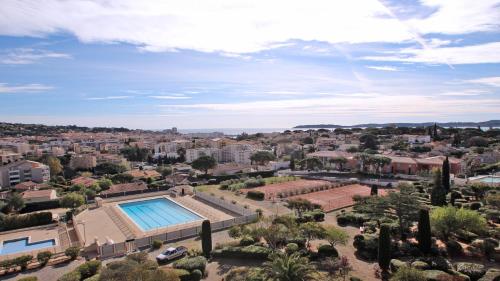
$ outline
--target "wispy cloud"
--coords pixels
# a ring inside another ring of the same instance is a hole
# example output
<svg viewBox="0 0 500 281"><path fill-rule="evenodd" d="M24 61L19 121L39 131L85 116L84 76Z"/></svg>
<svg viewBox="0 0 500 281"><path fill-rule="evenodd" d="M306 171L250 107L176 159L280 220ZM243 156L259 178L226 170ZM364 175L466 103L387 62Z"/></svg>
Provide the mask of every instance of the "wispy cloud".
<svg viewBox="0 0 500 281"><path fill-rule="evenodd" d="M487 85L494 87L500 87L500 76L495 76L497 77L488 77L480 78L476 79L466 80L464 82ZM500 50L499 51L500 53Z"/></svg>
<svg viewBox="0 0 500 281"><path fill-rule="evenodd" d="M402 71L398 68L393 66L366 66L366 68L377 70L384 71L388 71L392 72L397 71Z"/></svg>
<svg viewBox="0 0 500 281"><path fill-rule="evenodd" d="M0 83L0 93L8 94L15 93L34 93L45 92L54 89L54 87L41 84L37 84L13 85L9 85L6 83Z"/></svg>
<svg viewBox="0 0 500 281"><path fill-rule="evenodd" d="M85 98L85 100L95 101L102 100L114 100L129 99L134 97L132 96L107 96L103 97L93 97Z"/></svg>
<svg viewBox="0 0 500 281"><path fill-rule="evenodd" d="M149 96L150 98L159 99L176 100L182 100L191 99L191 97L190 96L186 96L182 94L172 94L168 95L155 95Z"/></svg>
<svg viewBox="0 0 500 281"><path fill-rule="evenodd" d="M478 96L488 94L490 94L490 92L482 90L465 90L461 91L454 91L444 92L437 95L444 96L454 96L458 97L463 96L463 97L472 96Z"/></svg>
<svg viewBox="0 0 500 281"><path fill-rule="evenodd" d="M9 51L5 54L0 54L0 63L5 64L12 64L17 65L32 64L44 59L66 59L71 58L70 54L54 52L45 50L28 48L18 48Z"/></svg>

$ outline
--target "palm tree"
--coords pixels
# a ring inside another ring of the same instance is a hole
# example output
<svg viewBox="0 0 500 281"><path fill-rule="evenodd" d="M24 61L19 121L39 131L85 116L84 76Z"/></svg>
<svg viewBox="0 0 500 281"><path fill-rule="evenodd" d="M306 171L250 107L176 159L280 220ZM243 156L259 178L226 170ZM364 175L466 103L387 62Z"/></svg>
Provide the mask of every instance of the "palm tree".
<svg viewBox="0 0 500 281"><path fill-rule="evenodd" d="M298 252L289 255L282 252L274 252L269 256L270 261L264 263L264 268L265 280L274 281L310 281L317 280L317 272L306 257L301 257Z"/></svg>

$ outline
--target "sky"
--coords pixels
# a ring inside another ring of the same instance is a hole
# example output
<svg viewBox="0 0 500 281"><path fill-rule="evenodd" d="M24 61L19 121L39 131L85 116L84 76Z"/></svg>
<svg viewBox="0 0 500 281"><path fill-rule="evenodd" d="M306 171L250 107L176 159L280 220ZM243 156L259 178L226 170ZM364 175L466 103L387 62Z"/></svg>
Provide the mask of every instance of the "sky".
<svg viewBox="0 0 500 281"><path fill-rule="evenodd" d="M343 1L321 0L306 1L284 0L168 0L160 1L112 0L63 1L47 0L2 0L0 7L0 121L7 122L94 126L119 126L148 129L183 128L284 128L304 124L353 124L379 122L483 121L500 118L500 0L425 0L415 1L357 0Z"/></svg>

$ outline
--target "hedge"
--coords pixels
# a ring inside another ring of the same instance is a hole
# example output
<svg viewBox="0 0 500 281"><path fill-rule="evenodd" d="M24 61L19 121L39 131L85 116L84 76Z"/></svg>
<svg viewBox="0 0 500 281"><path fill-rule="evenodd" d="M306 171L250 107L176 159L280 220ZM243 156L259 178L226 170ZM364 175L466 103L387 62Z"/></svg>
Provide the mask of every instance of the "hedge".
<svg viewBox="0 0 500 281"><path fill-rule="evenodd" d="M197 256L195 257L187 257L177 261L173 264L173 267L177 269L182 269L186 270L190 272L197 269L201 271L203 273L205 270L206 265L207 261L205 257L201 256Z"/></svg>
<svg viewBox="0 0 500 281"><path fill-rule="evenodd" d="M21 256L11 259L0 261L0 267L3 268L9 268L13 266L20 266L24 269L27 265L33 258L33 256L29 255L25 255Z"/></svg>
<svg viewBox="0 0 500 281"><path fill-rule="evenodd" d="M33 203L26 203L25 207L19 212L21 213L29 213L37 211L52 209L60 208L60 201L61 200L57 199L55 200L45 201Z"/></svg>
<svg viewBox="0 0 500 281"><path fill-rule="evenodd" d="M49 224L52 222L52 212L40 212L38 213L34 213L22 215L8 215L0 217L0 231L5 231L17 229L30 227Z"/></svg>
<svg viewBox="0 0 500 281"><path fill-rule="evenodd" d="M247 197L251 199L258 200L264 200L265 196L265 194L263 192L251 190L247 192Z"/></svg>
<svg viewBox="0 0 500 281"><path fill-rule="evenodd" d="M229 258L253 259L263 260L267 258L271 251L269 248L255 245L249 245L251 246L239 247L233 247L229 246L218 249L213 251L212 254L214 257Z"/></svg>

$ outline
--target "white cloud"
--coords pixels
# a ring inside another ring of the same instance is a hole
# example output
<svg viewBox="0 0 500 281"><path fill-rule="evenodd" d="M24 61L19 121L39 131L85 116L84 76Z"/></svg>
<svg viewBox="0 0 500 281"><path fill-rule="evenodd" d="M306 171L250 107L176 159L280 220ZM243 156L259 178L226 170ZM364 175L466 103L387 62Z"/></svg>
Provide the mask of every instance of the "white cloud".
<svg viewBox="0 0 500 281"><path fill-rule="evenodd" d="M331 43L406 42L419 39L420 34L459 34L497 30L500 21L497 7L499 0L484 0L480 1L466 0L422 0L421 5L437 11L426 17L417 14L412 18L400 20L378 0L363 0L341 1L320 0L313 3L297 0L234 0L206 1L187 0L147 1L126 0L116 1L86 1L28 0L24 1L4 0L0 12L0 34L19 36L41 36L62 31L74 34L83 42L125 42L137 45L144 51L172 51L178 49L187 49L208 52L219 52L229 54L246 54L263 50L282 47L291 40L315 41ZM433 42L440 45L445 42Z"/></svg>
<svg viewBox="0 0 500 281"><path fill-rule="evenodd" d="M366 68L377 70L384 71L389 71L393 72L396 71L400 71L400 69L396 67L390 66L366 66Z"/></svg>
<svg viewBox="0 0 500 281"><path fill-rule="evenodd" d="M35 93L44 92L54 89L52 88L54 87L41 84L29 84L21 85L9 86L8 84L4 83L0 83L0 94L5 93L5 94L14 93Z"/></svg>
<svg viewBox="0 0 500 281"><path fill-rule="evenodd" d="M500 42L494 42L492 43L455 47L427 48L409 48L401 50L399 54L375 56L367 56L362 59L366 60L383 61L412 62L436 64L465 64L488 63L500 63Z"/></svg>
<svg viewBox="0 0 500 281"><path fill-rule="evenodd" d="M190 96L186 96L178 94L174 94L170 95L153 95L148 97L156 99L161 99L178 100L191 99L191 97Z"/></svg>
<svg viewBox="0 0 500 281"><path fill-rule="evenodd" d="M500 87L500 76L496 76L498 77L487 77L469 80L466 80L465 82L478 84L482 84L494 87Z"/></svg>
<svg viewBox="0 0 500 281"><path fill-rule="evenodd" d="M0 55L0 63L5 64L30 64L38 62L39 60L46 59L62 58L67 59L72 57L68 54L36 49L28 48L18 48L8 52L4 55Z"/></svg>
<svg viewBox="0 0 500 281"><path fill-rule="evenodd" d="M454 91L444 92L437 95L444 96L455 96L460 97L460 96L464 97L471 96L477 96L486 94L490 94L490 92L482 90L465 90L461 91Z"/></svg>
<svg viewBox="0 0 500 281"><path fill-rule="evenodd" d="M108 96L104 97L95 97L85 98L85 100L116 100L125 99L134 98L131 96Z"/></svg>

